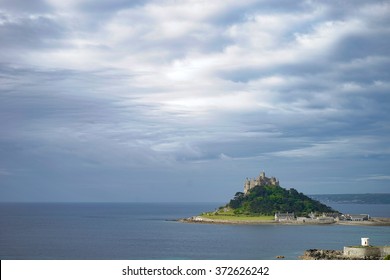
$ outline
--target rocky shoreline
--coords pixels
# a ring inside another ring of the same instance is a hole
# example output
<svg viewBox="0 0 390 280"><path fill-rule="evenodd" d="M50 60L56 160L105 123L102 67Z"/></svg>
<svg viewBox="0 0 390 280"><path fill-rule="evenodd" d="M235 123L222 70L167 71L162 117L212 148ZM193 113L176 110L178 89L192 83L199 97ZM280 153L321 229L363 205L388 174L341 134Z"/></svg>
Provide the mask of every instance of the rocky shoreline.
<svg viewBox="0 0 390 280"><path fill-rule="evenodd" d="M300 256L299 258L303 260L380 260L384 259L382 257L372 256L368 256L360 258L359 257L355 257L345 256L341 250L331 250L313 249L309 249L304 252L304 255Z"/></svg>

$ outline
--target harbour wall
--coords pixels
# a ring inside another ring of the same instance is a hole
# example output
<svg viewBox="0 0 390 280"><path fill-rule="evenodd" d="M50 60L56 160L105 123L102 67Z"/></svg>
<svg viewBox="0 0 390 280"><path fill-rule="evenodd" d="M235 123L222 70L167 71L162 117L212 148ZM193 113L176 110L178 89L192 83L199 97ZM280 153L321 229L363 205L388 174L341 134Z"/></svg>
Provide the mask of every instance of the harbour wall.
<svg viewBox="0 0 390 280"><path fill-rule="evenodd" d="M363 247L345 246L343 252L344 256L355 258L376 257L384 257L388 255L390 255L390 246L373 246Z"/></svg>

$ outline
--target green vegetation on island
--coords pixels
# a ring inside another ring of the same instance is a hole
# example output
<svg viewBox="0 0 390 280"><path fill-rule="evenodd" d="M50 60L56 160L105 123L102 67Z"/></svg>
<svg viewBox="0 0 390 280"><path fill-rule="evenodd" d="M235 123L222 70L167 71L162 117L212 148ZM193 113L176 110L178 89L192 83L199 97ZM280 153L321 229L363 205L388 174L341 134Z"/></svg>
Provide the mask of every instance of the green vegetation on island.
<svg viewBox="0 0 390 280"><path fill-rule="evenodd" d="M314 200L292 188L287 190L279 186L273 186L265 185L263 186L256 186L250 190L245 194L241 192L237 192L234 197L226 206L234 211L232 212L237 215L261 215L270 216L280 212L292 212L298 216L306 216L313 212L322 213L337 212L337 211L318 201Z"/></svg>

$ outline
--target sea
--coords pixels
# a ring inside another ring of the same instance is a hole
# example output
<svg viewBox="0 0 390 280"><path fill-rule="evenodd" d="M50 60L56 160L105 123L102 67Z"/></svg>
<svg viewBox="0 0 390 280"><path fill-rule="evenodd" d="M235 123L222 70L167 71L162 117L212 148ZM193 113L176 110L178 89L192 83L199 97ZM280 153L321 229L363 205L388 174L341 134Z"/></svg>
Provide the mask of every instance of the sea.
<svg viewBox="0 0 390 280"><path fill-rule="evenodd" d="M213 210L224 203L0 203L0 259L5 260L48 260L52 259L65 260L80 260L84 259L99 260L224 260L232 259L243 260L272 260L279 256L283 256L287 259L296 260L308 249L331 249L342 250L345 245L360 245L360 237L368 237L372 245L390 245L390 226L305 225L242 225L196 224L176 222L175 219L196 215L202 212ZM364 213L380 217L390 217L390 204L334 204L329 205L344 213Z"/></svg>

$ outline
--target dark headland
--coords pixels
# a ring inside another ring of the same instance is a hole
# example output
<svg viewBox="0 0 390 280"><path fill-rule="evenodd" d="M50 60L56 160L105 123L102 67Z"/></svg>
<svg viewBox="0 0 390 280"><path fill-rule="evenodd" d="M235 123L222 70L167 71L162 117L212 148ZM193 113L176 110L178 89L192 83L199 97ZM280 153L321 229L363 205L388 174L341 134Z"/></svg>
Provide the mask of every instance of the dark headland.
<svg viewBox="0 0 390 280"><path fill-rule="evenodd" d="M205 212L199 215L187 218L179 219L180 222L195 223L239 224L298 224L302 225L319 224L365 225L380 226L390 226L390 218L374 218L367 214L344 214L314 199L299 192L295 188L286 189L280 186L278 178L272 177L266 177L262 171L258 177L251 179L246 179L244 183L243 192L237 192L231 200L226 204L211 212Z"/></svg>

